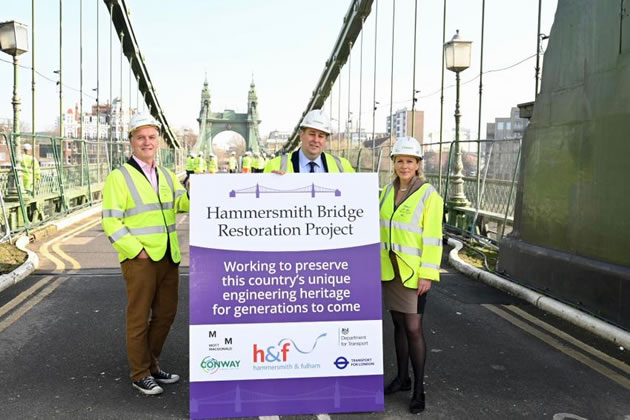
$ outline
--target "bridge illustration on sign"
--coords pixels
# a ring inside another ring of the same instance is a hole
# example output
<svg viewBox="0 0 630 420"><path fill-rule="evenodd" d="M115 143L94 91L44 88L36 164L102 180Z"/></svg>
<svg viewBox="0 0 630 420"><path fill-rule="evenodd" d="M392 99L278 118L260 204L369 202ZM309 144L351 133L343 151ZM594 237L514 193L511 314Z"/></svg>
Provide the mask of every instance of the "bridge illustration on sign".
<svg viewBox="0 0 630 420"><path fill-rule="evenodd" d="M314 197L318 194L334 194L335 198L341 196L341 192L339 189L324 187L312 183L303 187L293 189L283 190L264 186L257 183L256 185L238 190L231 190L229 193L229 197L233 198L241 194L255 194L255 198L259 198L261 194L309 194Z"/></svg>

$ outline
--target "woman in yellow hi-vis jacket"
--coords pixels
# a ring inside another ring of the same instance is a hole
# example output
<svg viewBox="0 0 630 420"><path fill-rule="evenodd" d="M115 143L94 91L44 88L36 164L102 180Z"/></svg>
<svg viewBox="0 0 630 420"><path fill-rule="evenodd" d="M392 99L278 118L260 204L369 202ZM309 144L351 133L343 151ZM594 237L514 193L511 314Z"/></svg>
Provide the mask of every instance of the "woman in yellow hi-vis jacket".
<svg viewBox="0 0 630 420"><path fill-rule="evenodd" d="M434 187L424 181L421 171L422 149L417 140L412 137L401 137L396 142L391 153L396 179L384 189L380 198L380 225L382 281L385 306L390 311L394 325L395 347L398 373L395 379L385 387L384 394L410 390L412 385L408 370L410 358L414 375L414 388L410 404L410 412L415 413L423 412L425 405L423 382L426 351L422 323L428 293L433 282L438 281L442 250L442 229L443 201Z"/></svg>

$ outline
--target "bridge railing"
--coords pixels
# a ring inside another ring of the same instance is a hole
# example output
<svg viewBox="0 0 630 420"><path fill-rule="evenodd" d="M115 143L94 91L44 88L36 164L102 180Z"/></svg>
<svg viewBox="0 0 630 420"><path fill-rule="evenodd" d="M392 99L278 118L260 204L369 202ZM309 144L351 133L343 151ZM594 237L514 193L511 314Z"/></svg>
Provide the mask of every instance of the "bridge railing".
<svg viewBox="0 0 630 420"><path fill-rule="evenodd" d="M461 218L449 219L449 224L454 227L491 236L495 239L510 231L513 223L515 197L521 146L520 139L506 139L504 140L460 140L463 167L462 174L465 195L469 202L468 206L450 207L447 211L461 214ZM390 157L391 149L390 142L386 141L377 147L366 147L362 144L344 144L343 149L332 145L330 152L347 158L358 172L377 172L379 176L379 186L383 187L394 179L392 161ZM447 202L453 185L449 181L454 175L455 161L454 142L423 143L424 158L422 162L422 168L426 179L437 188Z"/></svg>
<svg viewBox="0 0 630 420"><path fill-rule="evenodd" d="M14 233L30 229L55 218L61 217L73 211L101 201L104 182L108 174L114 169L126 162L130 155L130 145L128 141L114 141L66 138L25 133L16 134L0 132L0 148L4 148L8 153L9 160L0 167L0 190L2 202L0 220L3 227L0 231L0 239L6 233ZM179 174L184 170L185 155L183 150L159 148L157 158L158 162ZM31 152L25 153L24 146L28 144ZM28 157L24 158L27 154L35 157L36 163Z"/></svg>

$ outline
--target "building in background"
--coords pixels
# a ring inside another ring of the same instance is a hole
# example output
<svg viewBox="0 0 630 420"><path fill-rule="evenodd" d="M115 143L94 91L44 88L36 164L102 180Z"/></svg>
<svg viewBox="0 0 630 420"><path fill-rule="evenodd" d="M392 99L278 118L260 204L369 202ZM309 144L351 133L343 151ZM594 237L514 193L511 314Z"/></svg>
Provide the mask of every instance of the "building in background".
<svg viewBox="0 0 630 420"><path fill-rule="evenodd" d="M292 133L275 130L270 132L267 138L266 143L266 148L269 153L274 153L282 147L289 139Z"/></svg>
<svg viewBox="0 0 630 420"><path fill-rule="evenodd" d="M492 143L486 143L482 145L482 153L484 165L483 171L487 164L487 178L511 180L514 175L514 171L517 165L518 153L520 146L520 140L529 121L527 119L519 117L519 108L513 107L510 112L510 116L505 118L495 118L495 123L487 123L487 139L496 141Z"/></svg>
<svg viewBox="0 0 630 420"><path fill-rule="evenodd" d="M415 113L415 121L413 129L414 133L412 131L413 112L404 108L396 111L393 115L394 126L393 127L393 134L396 138L404 136L413 136L423 145L424 133L424 111L416 110ZM386 121L386 128L388 133L391 132L391 123L390 116L387 116Z"/></svg>

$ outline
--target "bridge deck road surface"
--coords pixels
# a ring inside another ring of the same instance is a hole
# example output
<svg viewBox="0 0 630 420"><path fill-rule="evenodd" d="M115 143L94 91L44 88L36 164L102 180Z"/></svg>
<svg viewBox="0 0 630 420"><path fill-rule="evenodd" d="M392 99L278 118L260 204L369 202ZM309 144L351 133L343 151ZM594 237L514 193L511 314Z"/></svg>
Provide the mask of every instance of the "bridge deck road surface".
<svg viewBox="0 0 630 420"><path fill-rule="evenodd" d="M30 246L43 258L39 271L20 283L0 293L0 419L135 419L188 418L188 216L178 218L184 260L181 267L180 305L175 323L165 345L162 357L163 368L183 375L179 384L165 385L165 393L157 397L144 396L130 386L126 359L124 327L126 296L115 253L101 229L98 217L80 223L82 228L62 241L43 246L51 237ZM428 419L630 419L630 358L627 351L601 341L514 298L455 272L445 261L441 284L434 285L429 296L424 325L428 353L425 375L427 410L419 416ZM385 396L385 413L330 414L330 419L399 419L417 417L407 412L408 392ZM395 374L392 324L388 314L384 312L384 365L386 381L391 380ZM81 268L70 272L71 264L54 250L59 250L77 260ZM65 261L66 268L57 272L50 256ZM284 419L322 419L328 416L280 416ZM559 329L547 331L537 323L536 318ZM56 238L77 229L76 225L56 234ZM568 333L576 339L570 342L557 334ZM509 321L500 313L510 315L522 323Z"/></svg>

